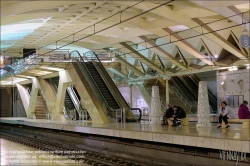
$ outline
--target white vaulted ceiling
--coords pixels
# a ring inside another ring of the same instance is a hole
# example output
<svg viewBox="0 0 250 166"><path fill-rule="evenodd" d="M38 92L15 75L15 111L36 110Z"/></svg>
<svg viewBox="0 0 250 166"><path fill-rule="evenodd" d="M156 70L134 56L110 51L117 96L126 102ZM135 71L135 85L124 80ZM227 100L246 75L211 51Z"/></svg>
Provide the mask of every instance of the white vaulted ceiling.
<svg viewBox="0 0 250 166"><path fill-rule="evenodd" d="M190 69L196 69L201 67L228 64L227 60L230 56L247 64L249 51L248 49L243 49L228 40L230 33L234 35L236 42L243 33L244 27L235 25L242 23L242 15L247 23L249 20L249 1L199 1L193 0L181 1L177 0L170 3L162 0L156 1L118 1L48 1L37 0L33 1L1 1L1 52L8 56L17 56L11 53L21 53L22 48L53 49L71 43L61 49L79 50L81 52L88 50L101 51L121 49L115 53L123 52L121 61L125 60L133 66L140 66L139 62L160 73L165 71L174 72L184 71ZM155 7L156 9L131 19L130 18ZM74 41L87 36L89 36L72 44L73 36L68 36L75 33ZM173 43L162 45L160 47L150 48L160 44L169 43L170 39ZM249 33L249 23L245 25L247 33ZM241 14L234 17L229 17L246 11L244 15ZM201 35L200 34L211 31L217 32ZM94 35L94 27L96 32L108 28ZM130 47L131 44L140 44L135 47ZM160 61L163 61L163 68L160 67ZM115 13L119 13L113 17L107 18ZM147 49L147 51L140 51L139 48ZM89 26L90 27L78 33L77 32ZM131 53L131 50L137 50L137 53ZM127 63L123 61L122 65L126 67ZM158 4L166 4L157 8ZM117 23L129 19L121 24ZM228 53L222 54L225 49ZM117 26L106 28L115 24ZM150 38L155 40L147 42ZM217 61L215 54L219 56ZM155 55L161 58L155 58ZM223 28L224 30L216 31ZM208 55L208 59L204 54Z"/></svg>

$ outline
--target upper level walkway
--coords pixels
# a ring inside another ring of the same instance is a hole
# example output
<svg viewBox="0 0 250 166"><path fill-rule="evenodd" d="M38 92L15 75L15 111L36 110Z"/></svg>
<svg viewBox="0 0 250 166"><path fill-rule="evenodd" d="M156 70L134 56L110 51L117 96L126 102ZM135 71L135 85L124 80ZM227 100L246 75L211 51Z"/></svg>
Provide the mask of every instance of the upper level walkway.
<svg viewBox="0 0 250 166"><path fill-rule="evenodd" d="M250 133L249 129L242 129L240 124L231 124L231 129L217 129L217 124L213 123L211 128L196 128L196 122L190 122L189 126L174 127L168 126L154 125L150 125L146 123L130 123L122 124L118 123L96 124L92 124L91 122L71 121L65 121L43 120L36 119L18 118L0 118L0 123L18 124L36 127L69 131L92 134L132 139L154 142L168 143L173 144L207 148L223 150L227 150L250 153Z"/></svg>

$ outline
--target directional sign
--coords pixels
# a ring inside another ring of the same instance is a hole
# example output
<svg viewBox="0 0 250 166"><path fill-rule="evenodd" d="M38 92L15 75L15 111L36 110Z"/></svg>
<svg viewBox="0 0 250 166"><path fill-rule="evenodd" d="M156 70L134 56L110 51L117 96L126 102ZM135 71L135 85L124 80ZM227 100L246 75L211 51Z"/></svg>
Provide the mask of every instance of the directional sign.
<svg viewBox="0 0 250 166"><path fill-rule="evenodd" d="M241 35L240 40L239 40L242 47L246 48L250 46L250 36L246 35Z"/></svg>

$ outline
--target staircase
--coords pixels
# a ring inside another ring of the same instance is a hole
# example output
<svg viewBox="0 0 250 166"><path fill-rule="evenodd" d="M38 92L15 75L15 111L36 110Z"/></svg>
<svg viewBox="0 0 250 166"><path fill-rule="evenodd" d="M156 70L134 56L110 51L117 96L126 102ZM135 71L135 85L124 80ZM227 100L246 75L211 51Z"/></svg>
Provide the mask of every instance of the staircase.
<svg viewBox="0 0 250 166"><path fill-rule="evenodd" d="M101 92L108 104L112 109L120 109L119 105L118 104L111 93L101 77L101 75L100 75L95 67L92 62L85 62L86 66L87 66L88 70L93 78L94 80Z"/></svg>
<svg viewBox="0 0 250 166"><path fill-rule="evenodd" d="M159 78L158 81L155 79L154 79L147 81L146 86L151 88L153 86L156 84L158 87L159 85L159 91L161 100L164 101L165 105L165 106L162 106L162 109L166 109L166 102L165 104L166 98L166 85L165 80L164 80L161 78ZM191 114L192 113L191 111L180 99L171 89L170 87L169 89L169 104L173 105L171 106L175 105L179 106L183 108L187 114ZM170 84L169 86L171 86Z"/></svg>
<svg viewBox="0 0 250 166"><path fill-rule="evenodd" d="M185 111L187 114L192 114L192 112L188 109L190 108L187 108L184 104L179 98L179 97L170 90L169 99L169 101L172 106L176 105L182 107Z"/></svg>
<svg viewBox="0 0 250 166"><path fill-rule="evenodd" d="M35 113L36 119L46 119L46 117L47 107L45 102L42 96L37 96L37 100L35 109Z"/></svg>

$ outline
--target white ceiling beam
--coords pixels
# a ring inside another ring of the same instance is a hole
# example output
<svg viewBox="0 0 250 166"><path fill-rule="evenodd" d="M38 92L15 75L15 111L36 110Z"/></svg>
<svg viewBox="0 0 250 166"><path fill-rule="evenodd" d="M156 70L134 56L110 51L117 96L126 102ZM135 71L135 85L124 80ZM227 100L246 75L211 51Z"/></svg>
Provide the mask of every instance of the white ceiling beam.
<svg viewBox="0 0 250 166"><path fill-rule="evenodd" d="M163 70L158 67L152 62L145 57L137 51L127 44L125 43L120 43L123 47L124 45L124 47L120 49L123 52L130 55L136 59L138 59L138 60L154 70L162 74L166 73L163 71L165 70Z"/></svg>
<svg viewBox="0 0 250 166"><path fill-rule="evenodd" d="M116 58L115 56L117 62L118 62L122 63L120 64L129 69L135 73L140 76L144 76L144 73L143 73L138 69L134 66L132 65L127 61L118 55L116 55Z"/></svg>
<svg viewBox="0 0 250 166"><path fill-rule="evenodd" d="M23 13L25 13L41 9L46 8L51 8L53 7L65 5L78 4L85 3L81 1L19 1L19 2L11 4L7 6L1 7L1 17L4 17L12 15L17 15Z"/></svg>
<svg viewBox="0 0 250 166"><path fill-rule="evenodd" d="M197 24L202 26L206 31L210 32L212 32L205 35L207 38L211 39L216 43L223 47L225 49L230 52L236 56L241 59L246 59L247 61L247 55L242 52L239 50L224 38L220 35L213 29L207 25L199 19L197 18L195 18L191 19L197 23ZM201 34L203 33L201 32L200 32Z"/></svg>
<svg viewBox="0 0 250 166"><path fill-rule="evenodd" d="M217 5L215 5L221 3L221 0L220 2L218 1L216 2L215 0L214 2L210 1L203 1L191 0L192 3L199 5L209 10L219 14L225 17L230 17L228 19L238 24L242 24L243 21L247 21L249 22L249 12L245 13L242 18L242 16L241 11L234 6L236 3L236 5L243 4L249 4L249 1L230 1L224 1L226 2L225 6ZM249 32L250 28L249 23L246 28ZM212 4L215 3L217 4ZM234 17L231 17L232 16ZM244 19L246 20L243 20Z"/></svg>
<svg viewBox="0 0 250 166"><path fill-rule="evenodd" d="M44 13L35 13L29 14L31 13L24 14L14 15L3 17L2 17L0 21L1 21L1 26L4 25L11 24L24 21L35 19L38 19L50 17L57 17L55 16L66 17L71 16L76 13L67 13L51 12L48 12ZM52 20L49 24L52 24L53 21ZM53 22L56 24L59 24L55 22ZM48 23L46 23L46 27L48 24Z"/></svg>
<svg viewBox="0 0 250 166"><path fill-rule="evenodd" d="M166 59L172 63L176 65L182 69L187 69L187 66L186 66L182 63L178 61L171 55L160 47L158 46L152 41L146 37L145 36L141 36L138 38L140 38L147 43L144 44L150 47L154 47L155 48L150 48L151 51L160 56Z"/></svg>
<svg viewBox="0 0 250 166"><path fill-rule="evenodd" d="M179 50L178 46L176 46L177 50L177 51L179 54L185 65L187 66L188 64L180 49ZM178 65L178 67L179 67L179 66Z"/></svg>
<svg viewBox="0 0 250 166"><path fill-rule="evenodd" d="M239 58L246 59L246 55L241 52L217 33L212 31L215 31L207 25L203 25L206 23L203 23L200 19L196 18L189 18L191 17L182 12L176 12L172 10L168 7L167 6L163 6L161 7L156 9L150 12L155 14L166 18L173 21L177 22L181 25L184 25L190 28L197 27L197 25L200 25L201 26L209 32L213 32L214 33L205 34L204 36L216 43ZM157 4L155 4L148 2L142 2L134 7L143 10L147 10L152 9L152 8L157 6ZM201 28L194 28L193 30L197 31L198 33L203 34L203 32ZM218 29L224 28L220 26ZM215 2L214 0L210 2ZM219 1L216 1L216 2L218 2L219 4ZM231 3L231 1L228 2ZM228 26L226 25L225 25L226 27ZM204 12L206 11L205 9Z"/></svg>
<svg viewBox="0 0 250 166"><path fill-rule="evenodd" d="M172 29L167 28L163 28L163 30L167 32L168 34L172 34L170 35L168 35L164 36L164 38L171 42L172 39L172 41L176 41L178 42L174 42L174 44L186 51L197 58L198 58L202 61L209 65L213 65L213 62L212 62L208 59L198 50L192 45L185 40L176 33L171 30Z"/></svg>
<svg viewBox="0 0 250 166"><path fill-rule="evenodd" d="M70 24L76 20L89 13L98 8L104 4L108 2L97 2L95 6L93 7L88 8L88 10L83 10L81 14L75 15L76 16L65 23L61 25L57 28L54 29L45 35L44 35L38 39L29 44L30 45L34 44L43 39L46 37L47 37L61 29Z"/></svg>
<svg viewBox="0 0 250 166"><path fill-rule="evenodd" d="M107 68L107 69L115 74L120 76L124 78L128 78L127 77L123 72L116 68Z"/></svg>

